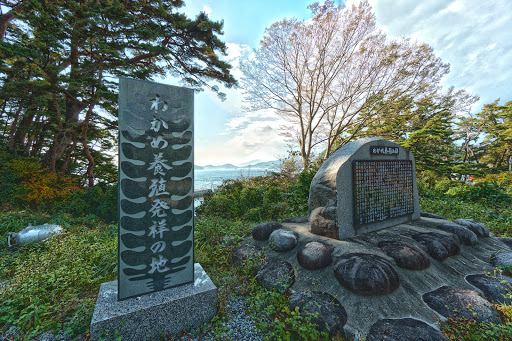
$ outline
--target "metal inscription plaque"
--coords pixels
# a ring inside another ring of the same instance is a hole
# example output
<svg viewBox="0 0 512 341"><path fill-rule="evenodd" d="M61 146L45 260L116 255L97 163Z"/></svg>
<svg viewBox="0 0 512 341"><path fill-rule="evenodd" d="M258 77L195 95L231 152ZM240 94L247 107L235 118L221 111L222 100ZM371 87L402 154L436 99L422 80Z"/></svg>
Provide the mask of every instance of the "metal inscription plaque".
<svg viewBox="0 0 512 341"><path fill-rule="evenodd" d="M193 90L184 88L125 78L121 78L119 94L119 216L118 299L120 300L192 282L194 278L193 249Z"/></svg>
<svg viewBox="0 0 512 341"><path fill-rule="evenodd" d="M395 156L399 155L399 147L376 146L370 146L370 155L378 155L391 156Z"/></svg>
<svg viewBox="0 0 512 341"><path fill-rule="evenodd" d="M369 224L414 213L413 188L413 168L412 161L408 160L380 160L376 161L362 160L354 160L353 165L354 213L354 225L358 227Z"/></svg>

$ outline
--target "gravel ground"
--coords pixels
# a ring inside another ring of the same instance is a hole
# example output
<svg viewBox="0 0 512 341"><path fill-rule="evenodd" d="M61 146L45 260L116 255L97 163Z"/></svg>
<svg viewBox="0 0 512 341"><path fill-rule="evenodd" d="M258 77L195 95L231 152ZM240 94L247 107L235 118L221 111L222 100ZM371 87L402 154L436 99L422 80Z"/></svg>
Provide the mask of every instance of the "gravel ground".
<svg viewBox="0 0 512 341"><path fill-rule="evenodd" d="M193 339L193 341L208 341L215 340L215 334L222 340L245 341L259 341L264 339L256 326L253 319L246 312L245 304L246 298L242 296L236 296L227 302L226 307L226 311L229 321L222 323L221 331L215 329L210 331L204 335ZM180 341L191 340L187 337L182 337Z"/></svg>
<svg viewBox="0 0 512 341"><path fill-rule="evenodd" d="M226 311L229 321L222 323L221 327L209 331L204 335L194 338L185 335L178 340L183 341L190 340L195 341L214 341L216 336L222 340L245 341L259 341L264 339L256 326L253 319L246 312L245 304L246 298L242 296L236 296L227 302L226 307ZM51 332L46 332L31 340L33 341L71 341L72 339L60 335L56 335ZM13 340L19 339L21 335L13 326L6 332L0 335L0 341ZM74 340L83 340L85 336L80 336Z"/></svg>

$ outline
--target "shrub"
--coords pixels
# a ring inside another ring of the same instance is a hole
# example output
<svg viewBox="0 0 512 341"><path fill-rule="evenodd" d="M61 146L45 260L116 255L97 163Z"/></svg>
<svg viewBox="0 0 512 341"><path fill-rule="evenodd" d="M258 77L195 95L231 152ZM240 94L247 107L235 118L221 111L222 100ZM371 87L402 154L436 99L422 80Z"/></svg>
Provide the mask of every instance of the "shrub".
<svg viewBox="0 0 512 341"><path fill-rule="evenodd" d="M213 193L208 193L204 198L204 202L196 209L197 216L217 216L228 219L241 219L251 221L273 220L306 215L308 209L309 187L317 170L302 171L297 177L290 177L277 173L272 173L268 175L250 178L241 178L234 180L227 180Z"/></svg>
<svg viewBox="0 0 512 341"><path fill-rule="evenodd" d="M28 339L47 330L64 331L67 336L75 336L85 332L89 325L100 284L115 279L117 275L117 233L115 225L106 225L96 220L91 222L93 229L84 224L89 218L75 219L61 215L58 219L50 219L49 223L59 223L66 229L65 233L40 243L21 246L15 251L7 249L4 245L0 246L0 283L0 300L2 304L0 308L0 328L13 325ZM24 212L0 213L0 230L2 234L7 230L16 231L24 227L25 221L35 219Z"/></svg>
<svg viewBox="0 0 512 341"><path fill-rule="evenodd" d="M55 173L41 167L40 163L28 158L16 157L8 159L1 169L2 186L1 184L2 199L14 203L30 207L44 208L58 201L65 201L73 193L80 189L77 179L71 176L60 176Z"/></svg>
<svg viewBox="0 0 512 341"><path fill-rule="evenodd" d="M117 222L118 202L118 185L106 185L100 184L90 188L85 188L79 191L76 191L64 200L55 203L52 208L53 211L71 214L78 217L81 216L94 215L106 222Z"/></svg>
<svg viewBox="0 0 512 341"><path fill-rule="evenodd" d="M442 181L437 181L434 186L435 190L441 193L447 193L450 189L455 188L466 187L470 187L463 182L465 181L455 180L456 181L450 180L440 180Z"/></svg>
<svg viewBox="0 0 512 341"><path fill-rule="evenodd" d="M503 191L499 186L491 182L480 182L473 185L465 185L456 187L452 187L445 193L448 195L470 201L478 201L485 200L493 202L506 203L512 203L512 196Z"/></svg>
<svg viewBox="0 0 512 341"><path fill-rule="evenodd" d="M488 183L491 183L499 187L500 189L509 194L512 194L512 172L503 172L503 173L487 175L483 180L484 181Z"/></svg>

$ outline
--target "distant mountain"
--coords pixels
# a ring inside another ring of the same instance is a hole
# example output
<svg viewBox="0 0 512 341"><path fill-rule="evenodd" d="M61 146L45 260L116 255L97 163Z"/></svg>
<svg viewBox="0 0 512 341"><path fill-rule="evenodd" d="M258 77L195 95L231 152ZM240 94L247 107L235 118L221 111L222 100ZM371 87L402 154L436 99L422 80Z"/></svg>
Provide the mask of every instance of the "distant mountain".
<svg viewBox="0 0 512 341"><path fill-rule="evenodd" d="M218 166L210 165L202 166L202 169L206 169L204 170L211 169L236 169L240 168L236 166L228 163L229 164L219 165ZM194 168L197 169L199 168Z"/></svg>
<svg viewBox="0 0 512 341"><path fill-rule="evenodd" d="M246 162L238 165L238 166L244 168L242 167L246 167L251 166L251 167L256 164L264 162L263 160L251 160L253 161Z"/></svg>
<svg viewBox="0 0 512 341"><path fill-rule="evenodd" d="M251 164L250 167L253 168L272 169L278 170L276 169L278 169L281 162L279 160L276 160L272 161L260 162L253 164ZM248 168L249 166L245 167L243 168Z"/></svg>
<svg viewBox="0 0 512 341"><path fill-rule="evenodd" d="M216 165L208 165L202 166L194 165L194 170L209 170L224 169L228 170L239 169L258 168L261 169L278 170L280 165L281 161L277 160L271 161L263 161L255 160L248 163L244 163L237 166L232 164Z"/></svg>

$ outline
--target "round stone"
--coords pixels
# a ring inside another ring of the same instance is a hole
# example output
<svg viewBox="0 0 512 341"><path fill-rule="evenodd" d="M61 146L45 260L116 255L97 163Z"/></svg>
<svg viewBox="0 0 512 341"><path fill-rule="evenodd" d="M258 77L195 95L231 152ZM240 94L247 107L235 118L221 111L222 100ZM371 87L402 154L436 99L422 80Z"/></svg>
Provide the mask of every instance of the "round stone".
<svg viewBox="0 0 512 341"><path fill-rule="evenodd" d="M425 250L431 257L439 261L442 261L448 257L456 255L460 253L460 247L453 238L442 235L438 233L420 233L418 234L412 235L412 238L418 242Z"/></svg>
<svg viewBox="0 0 512 341"><path fill-rule="evenodd" d="M512 248L512 238L510 237L498 237L497 239L506 245L510 248Z"/></svg>
<svg viewBox="0 0 512 341"><path fill-rule="evenodd" d="M309 229L311 233L328 237L334 239L339 239L338 228L335 221L336 211L336 207L330 206L332 207L318 207L313 210L310 215L309 225Z"/></svg>
<svg viewBox="0 0 512 341"><path fill-rule="evenodd" d="M341 285L357 294L367 296L390 294L399 287L400 283L398 273L392 264L382 257L373 254L351 253L342 256L334 263L334 274L336 278Z"/></svg>
<svg viewBox="0 0 512 341"><path fill-rule="evenodd" d="M512 253L510 252L503 252L505 253L501 253L493 254L490 258L490 262L492 266L503 269L505 273L511 273L512 267Z"/></svg>
<svg viewBox="0 0 512 341"><path fill-rule="evenodd" d="M319 242L313 241L305 244L297 253L297 259L299 264L304 268L308 270L316 270L321 269L326 267L332 263L332 257L331 255L334 249L332 246Z"/></svg>
<svg viewBox="0 0 512 341"><path fill-rule="evenodd" d="M332 338L336 336L346 337L343 328L347 321L347 315L346 311L340 302L333 296L325 292L315 291L305 291L292 294L289 299L289 303L292 311L294 311L297 306L302 317L309 313L309 314L313 315L311 322L318 326L318 330L321 332L327 331L327 326L329 330L329 336Z"/></svg>
<svg viewBox="0 0 512 341"><path fill-rule="evenodd" d="M443 231L452 233L456 235L462 245L472 246L476 244L478 239L476 234L469 229L461 225L453 223L448 223L444 224L440 224L435 227Z"/></svg>
<svg viewBox="0 0 512 341"><path fill-rule="evenodd" d="M480 296L476 291L457 288L453 287L445 286L423 295L424 302L432 309L445 317L473 319L479 322L491 322L496 324L501 323L498 312L491 303Z"/></svg>
<svg viewBox="0 0 512 341"><path fill-rule="evenodd" d="M248 260L253 260L257 261L263 259L264 255L261 248L255 245L242 245L232 251L231 258L232 262L236 265L242 266L246 264Z"/></svg>
<svg viewBox="0 0 512 341"><path fill-rule="evenodd" d="M483 224L472 219L455 219L457 220L453 220L453 222L459 225L463 226L467 228L477 235L479 237L488 237L490 232L488 228Z"/></svg>
<svg viewBox="0 0 512 341"><path fill-rule="evenodd" d="M422 270L428 268L430 265L430 259L428 254L420 248L414 245L408 244L404 242L396 241L383 241L378 244L379 248L389 256L393 258L398 266L402 268L413 270Z"/></svg>
<svg viewBox="0 0 512 341"><path fill-rule="evenodd" d="M386 319L380 320L372 325L366 339L368 341L416 341L420 340L437 341L448 341L449 339L445 337L442 333L424 322L413 318L403 318L401 319Z"/></svg>
<svg viewBox="0 0 512 341"><path fill-rule="evenodd" d="M427 212L420 212L420 216L423 217L439 219L445 219L446 221L446 218L439 215Z"/></svg>
<svg viewBox="0 0 512 341"><path fill-rule="evenodd" d="M273 222L268 222L262 223L254 227L252 231L252 235L253 239L260 241L264 241L268 240L269 237L272 232L282 227L282 225L276 222L272 221Z"/></svg>
<svg viewBox="0 0 512 341"><path fill-rule="evenodd" d="M295 272L292 265L285 261L279 261L273 260L268 263L260 270L256 276L257 282L263 287L270 291L274 290L278 292L283 294L295 283L296 279Z"/></svg>
<svg viewBox="0 0 512 341"><path fill-rule="evenodd" d="M475 287L482 291L486 299L492 303L499 304L505 304L509 305L512 304L512 278L510 277L498 274L496 277L484 274L478 274L476 275L470 275L466 276L466 281Z"/></svg>
<svg viewBox="0 0 512 341"><path fill-rule="evenodd" d="M274 251L283 252L292 250L296 246L298 242L299 236L296 232L288 230L282 229L277 229L270 234L269 239L269 244L270 248L274 250Z"/></svg>

